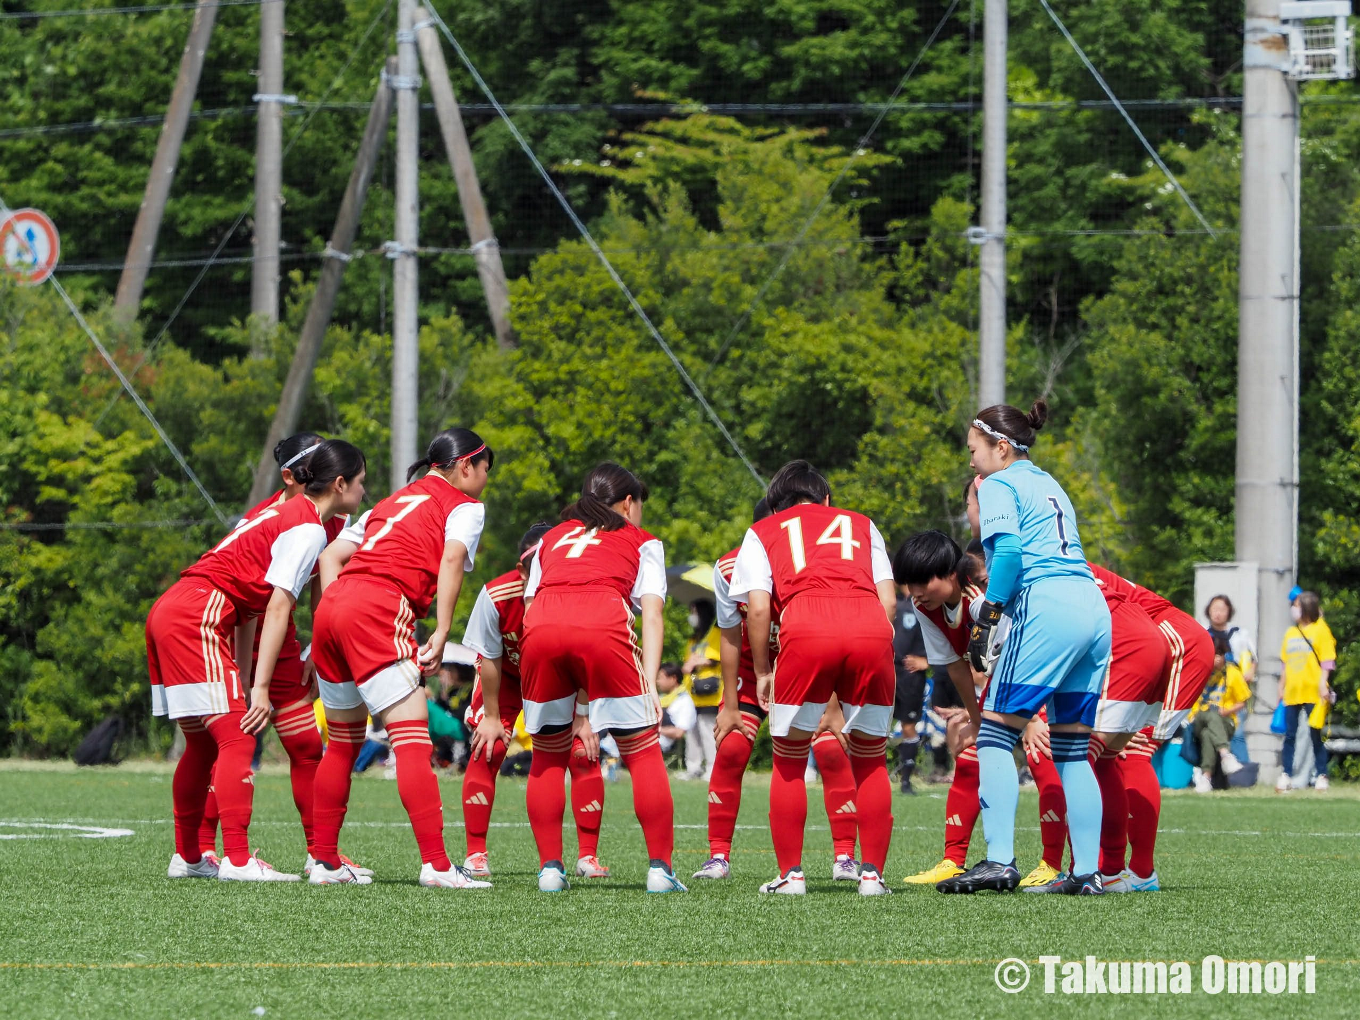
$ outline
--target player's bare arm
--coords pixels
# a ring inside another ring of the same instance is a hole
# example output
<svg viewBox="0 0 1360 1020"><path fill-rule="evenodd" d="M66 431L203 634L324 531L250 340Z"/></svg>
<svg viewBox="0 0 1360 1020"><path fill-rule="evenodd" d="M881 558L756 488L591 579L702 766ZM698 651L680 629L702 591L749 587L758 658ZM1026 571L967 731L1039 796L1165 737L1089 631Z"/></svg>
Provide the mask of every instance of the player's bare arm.
<svg viewBox="0 0 1360 1020"><path fill-rule="evenodd" d="M741 716L738 702L739 692L739 669L741 650L741 624L728 628L720 628L720 659L723 687L722 703L715 726L715 741L719 746L727 734L739 728Z"/></svg>
<svg viewBox="0 0 1360 1020"><path fill-rule="evenodd" d="M773 687L773 676L770 659L771 617L771 598L769 592L753 589L747 595L747 636L751 647L753 664L757 680L757 695L760 706L768 711Z"/></svg>
<svg viewBox="0 0 1360 1020"><path fill-rule="evenodd" d="M500 705L501 671L502 661L501 657L488 658L482 657L478 666L484 710L483 717L475 729L470 741L470 751L472 758L476 758L484 751L486 759L490 763L496 742L508 743L508 735L501 720Z"/></svg>
<svg viewBox="0 0 1360 1020"><path fill-rule="evenodd" d="M442 658L444 648L452 622L453 613L460 592L464 574L463 566L467 558L467 548L462 542L455 539L445 543L438 576L436 602L436 627L420 651L419 660L422 667L427 673L437 668Z"/></svg>

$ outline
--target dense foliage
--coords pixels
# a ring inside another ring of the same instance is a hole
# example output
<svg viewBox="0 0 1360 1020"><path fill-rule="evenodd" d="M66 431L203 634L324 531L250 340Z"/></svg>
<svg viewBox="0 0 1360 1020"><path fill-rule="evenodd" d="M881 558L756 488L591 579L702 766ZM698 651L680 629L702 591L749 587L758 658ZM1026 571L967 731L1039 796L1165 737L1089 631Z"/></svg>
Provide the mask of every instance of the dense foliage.
<svg viewBox="0 0 1360 1020"><path fill-rule="evenodd" d="M774 107L728 116L718 104L874 103L887 98L947 5L665 0L516 1L442 12L503 102L586 104L568 113L516 111L516 119L624 278L762 475L801 455L825 467L841 501L872 514L892 543L921 526L960 530L959 491L968 471L960 436L974 408L977 270L964 230L976 220L976 117L965 105L980 87L980 54L963 4L921 64L864 152L855 148L875 112ZM1073 492L1089 552L1184 602L1196 560L1232 558L1235 413L1238 115L1230 103L1137 113L1219 235L1207 236L1111 109L1065 103L1102 96L1039 7L1013 13L1011 63L1011 396L1049 396L1056 420L1036 454ZM628 463L652 484L647 520L676 562L708 560L736 544L760 486L727 446L500 123L470 107L468 119L481 178L510 270L518 351L494 346L469 259L453 252L422 257L421 431L468 422L497 448L486 541L474 584L500 569L527 524L554 516L588 466L607 456ZM0 514L0 581L0 749L62 752L109 711L148 726L141 625L150 602L222 529L52 291L0 289ZM68 265L120 261L154 147L157 125L51 131L51 125L159 116L174 75L188 19L170 13L0 23L0 94L5 95L0 199L45 208L62 227ZM1360 131L1350 86L1314 85L1305 106L1301 580L1319 588L1342 647L1360 628L1360 373L1360 242L1339 228L1357 219ZM199 267L158 267L134 327L115 327L106 307L118 275L92 269L62 276L225 513L239 512L311 293L318 260L288 261L283 322L267 336L245 325L249 265L216 267L160 343L152 343ZM1089 0L1063 16L1124 98L1173 101L1239 94L1240 4L1217 0ZM388 476L387 260L369 257L349 265L304 422L364 447L377 496ZM381 0L317 0L288 7L287 87L308 101L367 102L392 39L392 8ZM250 201L254 119L238 113L193 122L159 248L166 257L212 250ZM347 176L363 110L301 110L290 118L284 230L291 256L320 252ZM203 112L249 104L258 13L251 7L222 7L199 96ZM444 248L466 244L455 188L431 116L422 131L422 240ZM370 193L359 242L370 248L390 236L391 192L385 170ZM1357 669L1342 651L1343 707L1353 717ZM835 191L798 245L787 246L835 181ZM481 99L455 60L455 86L466 103ZM249 221L227 240L227 253L249 250ZM65 7L40 0L6 8Z"/></svg>

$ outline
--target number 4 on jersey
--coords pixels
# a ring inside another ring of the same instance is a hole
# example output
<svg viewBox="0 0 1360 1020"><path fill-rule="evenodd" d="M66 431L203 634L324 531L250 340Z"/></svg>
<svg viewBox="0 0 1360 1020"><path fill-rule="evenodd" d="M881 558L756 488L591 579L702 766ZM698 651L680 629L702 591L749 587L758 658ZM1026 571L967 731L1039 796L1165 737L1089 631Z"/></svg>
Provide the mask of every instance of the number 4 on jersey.
<svg viewBox="0 0 1360 1020"><path fill-rule="evenodd" d="M554 550L566 546L570 546L566 554L566 558L572 559L581 557L589 546L602 544L601 540L596 537L598 529L592 528L588 530L582 525L574 528L567 532L554 546Z"/></svg>
<svg viewBox="0 0 1360 1020"><path fill-rule="evenodd" d="M841 560L853 560L854 550L862 547L862 543L853 538L850 517L846 514L839 514L831 522L816 541L816 545L839 545ZM800 573L806 568L806 555L802 530L802 521L798 518L791 518L781 523L781 528L787 531L790 545L790 553L795 573Z"/></svg>

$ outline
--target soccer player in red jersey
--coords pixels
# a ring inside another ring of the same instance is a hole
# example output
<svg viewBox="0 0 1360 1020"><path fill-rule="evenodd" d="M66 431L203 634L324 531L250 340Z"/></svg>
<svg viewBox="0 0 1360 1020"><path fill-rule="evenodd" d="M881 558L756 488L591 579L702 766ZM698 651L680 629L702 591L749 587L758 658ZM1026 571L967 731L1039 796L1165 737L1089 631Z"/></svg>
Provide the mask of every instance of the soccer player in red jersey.
<svg viewBox="0 0 1360 1020"><path fill-rule="evenodd" d="M773 515L749 528L739 552L729 590L730 598L747 601L747 621L759 700L768 707L774 750L770 822L780 876L761 887L763 892L801 895L807 890L801 864L807 805L804 770L810 744L834 694L840 702L854 778L863 858L858 889L862 895L883 895L890 891L880 876L891 841L891 789L885 756L895 689L891 618L897 607L891 568L880 532L867 516L831 506L828 481L804 460L787 463L772 480L766 495ZM773 606L779 610L779 670L774 674L769 653Z"/></svg>
<svg viewBox="0 0 1360 1020"><path fill-rule="evenodd" d="M1163 597L1108 570L1093 568L1097 580L1124 594L1128 601L1142 607L1164 637L1169 654L1168 676L1162 710L1152 725L1143 727L1129 743L1119 764L1128 801L1128 837L1130 854L1124 876L1127 891L1158 891L1161 885L1153 862L1161 803L1160 786L1150 760L1160 744L1171 737L1184 722L1213 671L1213 645L1206 629Z"/></svg>
<svg viewBox="0 0 1360 1020"><path fill-rule="evenodd" d="M272 723L289 760L293 797L302 823L307 850L303 874L310 874L311 864L313 785L316 770L324 751L313 708L314 669L298 641L295 623L290 613L287 630L269 686ZM278 442L272 454L280 467L283 488L246 512L236 527L241 528L263 513L302 493L303 487L295 477L293 468L304 465L324 440L318 434L303 431ZM204 858L220 864L215 848L219 820L215 793L210 787L199 832L200 849ZM324 524L328 544L336 538L348 522L348 514L337 514ZM311 582L314 606L318 592L317 571L314 567ZM253 659L258 660L260 633L257 628ZM372 875L371 871L347 861L361 873Z"/></svg>
<svg viewBox="0 0 1360 1020"><path fill-rule="evenodd" d="M521 539L517 568L488 582L477 596L462 643L478 653L478 674L464 719L471 732L470 757L463 781L462 796L467 845L466 871L479 878L491 875L487 852L487 833L495 796L495 782L515 721L521 711L520 646L525 611L524 589L539 541L552 527L543 523L534 525ZM597 762L591 760L582 741L574 740L570 760L572 806L578 832L578 859L575 873L580 877L608 877L609 871L597 857L605 785Z"/></svg>
<svg viewBox="0 0 1360 1020"><path fill-rule="evenodd" d="M418 883L429 888L489 888L449 861L443 838L443 811L438 782L432 769L427 700L421 688L423 673L439 668L465 572L471 571L484 524L484 507L479 501L495 456L478 435L466 428L450 428L432 438L425 456L408 470L408 484L381 501L329 547L321 560L324 592L314 622L313 651L330 737L315 783L313 885L370 882L341 860L336 846L349 796L353 765L363 742L367 716L384 724L396 758L398 793L411 821L422 862ZM422 647L415 642L415 622L425 617L433 602L436 612L435 628Z"/></svg>
<svg viewBox="0 0 1360 1020"><path fill-rule="evenodd" d="M562 860L562 819L565 808L564 781L574 739L581 739L591 759L598 757L598 734L610 731L632 779L634 809L643 830L650 860L646 888L651 894L687 891L673 873L674 816L669 781L659 744L660 703L655 681L660 664L666 582L663 544L640 527L647 490L641 481L620 465L604 462L587 473L579 500L562 510L562 521L541 539L526 587L526 612L520 664L526 730L534 737L527 796L529 819L540 854L539 891L558 892L569 888ZM633 627L635 608L642 615L642 643L639 649Z"/></svg>
<svg viewBox="0 0 1360 1020"><path fill-rule="evenodd" d="M721 879L729 877L731 846L742 793L742 781L760 724L767 717L757 698L755 672L745 625L746 604L732 600L728 591L739 548L731 550L716 562L713 575L717 621L721 636L723 696L715 732L718 751L709 785L708 831L710 856L694 878ZM824 797L833 840L832 880L858 880L858 863L854 858L858 824L853 771L840 741L839 729L830 725L832 720L824 716L812 748L822 776ZM752 522L758 522L770 515L767 501L763 498L757 504ZM843 722L838 710L827 714Z"/></svg>
<svg viewBox="0 0 1360 1020"><path fill-rule="evenodd" d="M179 721L187 743L173 782L176 851L167 870L170 877L215 877L225 880L262 881L297 880L298 876L280 874L250 852L248 834L253 798L251 769L255 733L266 727L272 714L271 687L278 658L286 638L293 608L327 542L325 524L335 516L354 512L364 496L365 459L357 448L343 441L324 441L304 465L295 465L294 479L304 487L302 494L264 511L229 534L194 565L153 605L147 620L147 651L154 713ZM203 858L199 845L199 831L208 788L215 776L224 852L219 865ZM260 635L253 685L251 655L257 628Z"/></svg>

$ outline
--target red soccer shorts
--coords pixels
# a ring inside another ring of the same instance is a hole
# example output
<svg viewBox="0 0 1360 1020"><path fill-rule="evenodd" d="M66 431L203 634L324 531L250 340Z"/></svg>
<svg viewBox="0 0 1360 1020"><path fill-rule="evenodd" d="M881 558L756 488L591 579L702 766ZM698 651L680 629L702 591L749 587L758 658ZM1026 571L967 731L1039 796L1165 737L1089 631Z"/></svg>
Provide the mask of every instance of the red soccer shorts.
<svg viewBox="0 0 1360 1020"><path fill-rule="evenodd" d="M1130 603L1120 602L1111 607L1112 627L1112 643L1111 658L1093 727L1096 732L1117 733L1135 733L1156 721L1160 715L1168 677L1168 648L1158 629L1142 609Z"/></svg>
<svg viewBox="0 0 1360 1020"><path fill-rule="evenodd" d="M660 724L660 707L651 679L644 676L630 605L613 589L578 588L567 591L550 590L537 594L526 613L521 646L520 668L526 729L531 733L572 722L577 691L587 692L590 722L593 731L640 729Z"/></svg>
<svg viewBox="0 0 1360 1020"><path fill-rule="evenodd" d="M503 670L501 677L499 700L501 721L507 732L511 730L523 706L520 679L516 677L508 676ZM464 722L471 729L476 727L485 716L485 707L483 698L480 672L474 684L473 692L464 716Z"/></svg>
<svg viewBox="0 0 1360 1020"><path fill-rule="evenodd" d="M1213 669L1214 650L1212 640L1205 629L1186 616L1183 620L1177 618L1163 619L1158 625L1170 650L1170 667L1164 708L1154 727L1154 738L1163 741L1170 739L1183 723L1198 700Z"/></svg>
<svg viewBox="0 0 1360 1020"><path fill-rule="evenodd" d="M174 719L218 715L246 709L245 694L235 662L234 637L237 614L233 603L220 591L199 579L181 579L158 599L148 615L146 627L148 669L152 687L154 714Z"/></svg>
<svg viewBox="0 0 1360 1020"><path fill-rule="evenodd" d="M786 737L792 728L813 733L833 693L838 696L845 716L845 732L858 732L867 736L884 737L890 730L895 684L891 626L878 599L801 594L784 610L780 622L780 643L769 719L771 736Z"/></svg>
<svg viewBox="0 0 1360 1020"><path fill-rule="evenodd" d="M366 577L339 578L326 591L317 608L313 630L313 651L323 703L331 709L357 708L363 703L374 716L400 701L421 685L421 672L418 663L414 613L404 595L389 586Z"/></svg>

